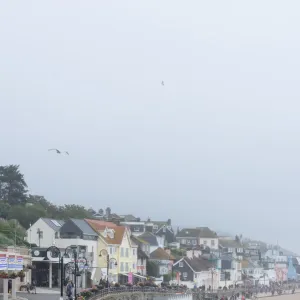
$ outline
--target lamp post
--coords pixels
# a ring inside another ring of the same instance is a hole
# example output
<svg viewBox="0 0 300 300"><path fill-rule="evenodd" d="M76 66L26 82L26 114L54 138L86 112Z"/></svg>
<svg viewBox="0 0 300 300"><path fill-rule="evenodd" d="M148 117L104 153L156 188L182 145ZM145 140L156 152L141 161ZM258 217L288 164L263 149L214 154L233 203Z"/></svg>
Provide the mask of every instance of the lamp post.
<svg viewBox="0 0 300 300"><path fill-rule="evenodd" d="M76 249L76 248L69 246L65 249L65 253L64 256L66 256L70 257L70 255L68 253L72 254L74 261L74 292L75 298L76 300L77 290L77 276L79 272L78 261L78 255ZM72 271L73 273L73 267L72 269L73 262L70 262L66 264L66 268L68 266ZM79 258L85 260L85 262L84 267L88 266L87 261L88 260L84 257Z"/></svg>
<svg viewBox="0 0 300 300"><path fill-rule="evenodd" d="M106 249L102 249L100 252L99 256L101 257L105 257L106 255L107 271L107 278L106 287L109 288L109 278L108 280L109 270L110 269L109 266L110 262L115 262L114 265L117 266L117 260L114 258L110 258L110 257L107 250Z"/></svg>
<svg viewBox="0 0 300 300"><path fill-rule="evenodd" d="M55 256L59 258L60 276L60 300L63 300L63 256L61 255L61 251L55 246L50 246L46 251L46 252L50 252L51 256L51 258L55 258Z"/></svg>

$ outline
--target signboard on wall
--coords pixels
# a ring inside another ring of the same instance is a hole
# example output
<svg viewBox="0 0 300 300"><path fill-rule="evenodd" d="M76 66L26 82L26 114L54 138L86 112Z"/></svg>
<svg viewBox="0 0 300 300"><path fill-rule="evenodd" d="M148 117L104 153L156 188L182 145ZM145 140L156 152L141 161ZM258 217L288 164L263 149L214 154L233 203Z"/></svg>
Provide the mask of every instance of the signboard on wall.
<svg viewBox="0 0 300 300"><path fill-rule="evenodd" d="M7 270L7 259L6 254L0 254L0 270Z"/></svg>
<svg viewBox="0 0 300 300"><path fill-rule="evenodd" d="M17 256L17 258L15 268L17 270L23 270L23 257L21 256Z"/></svg>
<svg viewBox="0 0 300 300"><path fill-rule="evenodd" d="M134 273L130 272L128 274L128 282L129 284L133 284L133 274Z"/></svg>
<svg viewBox="0 0 300 300"><path fill-rule="evenodd" d="M15 260L15 256L13 255L9 255L8 258L8 270L15 270L16 264Z"/></svg>

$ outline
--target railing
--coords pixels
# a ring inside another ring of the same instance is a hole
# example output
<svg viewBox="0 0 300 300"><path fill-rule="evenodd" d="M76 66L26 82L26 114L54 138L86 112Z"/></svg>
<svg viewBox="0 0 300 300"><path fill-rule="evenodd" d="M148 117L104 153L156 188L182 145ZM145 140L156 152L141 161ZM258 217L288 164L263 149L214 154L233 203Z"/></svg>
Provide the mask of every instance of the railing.
<svg viewBox="0 0 300 300"><path fill-rule="evenodd" d="M137 293L158 294L164 295L168 295L191 294L190 290L180 288L168 289L152 287L119 287L117 288L106 288L98 291L93 295L88 298L90 300L101 299L109 295L115 295L125 293L131 293L129 294Z"/></svg>

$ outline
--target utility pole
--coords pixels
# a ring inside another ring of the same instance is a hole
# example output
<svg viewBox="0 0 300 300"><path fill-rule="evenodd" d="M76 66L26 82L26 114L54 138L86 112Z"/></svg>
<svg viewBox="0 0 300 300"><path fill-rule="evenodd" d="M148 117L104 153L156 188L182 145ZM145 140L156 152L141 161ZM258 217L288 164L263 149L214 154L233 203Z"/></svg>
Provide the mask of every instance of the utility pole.
<svg viewBox="0 0 300 300"><path fill-rule="evenodd" d="M15 228L14 233L14 247L16 251L16 238L17 234L16 233L17 222L15 219L15 226L14 230Z"/></svg>

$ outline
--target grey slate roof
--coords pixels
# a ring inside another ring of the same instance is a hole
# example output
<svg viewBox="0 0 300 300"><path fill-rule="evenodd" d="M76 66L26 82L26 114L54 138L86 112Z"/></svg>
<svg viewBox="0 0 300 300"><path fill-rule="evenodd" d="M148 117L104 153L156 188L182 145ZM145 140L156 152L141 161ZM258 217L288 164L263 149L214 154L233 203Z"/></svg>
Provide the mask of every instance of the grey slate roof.
<svg viewBox="0 0 300 300"><path fill-rule="evenodd" d="M184 257L184 260L190 265L192 269L196 272L206 271L212 268L213 266L212 262L207 259L203 258L199 257L201 258L194 257L191 259L187 257Z"/></svg>
<svg viewBox="0 0 300 300"><path fill-rule="evenodd" d="M87 235L98 236L98 233L93 230L93 229L85 220L81 219L75 219L71 218L70 220L83 232L83 234Z"/></svg>
<svg viewBox="0 0 300 300"><path fill-rule="evenodd" d="M217 238L217 236L216 232L214 232L207 227L198 227L196 228L185 228L181 230L180 231L177 235L177 237L193 237L210 238Z"/></svg>
<svg viewBox="0 0 300 300"><path fill-rule="evenodd" d="M62 225L65 223L63 220L58 220L47 218L41 218L46 224L54 230L57 231L59 231ZM57 226L53 223L58 222L61 226ZM54 222L51 221L53 220Z"/></svg>
<svg viewBox="0 0 300 300"><path fill-rule="evenodd" d="M152 246L158 246L158 244L157 239L155 235L149 232L147 232L143 233L144 234L138 236L138 239L141 239L147 242Z"/></svg>
<svg viewBox="0 0 300 300"><path fill-rule="evenodd" d="M223 239L219 239L219 245L224 248L243 248L241 244L242 243L240 243L235 240Z"/></svg>

